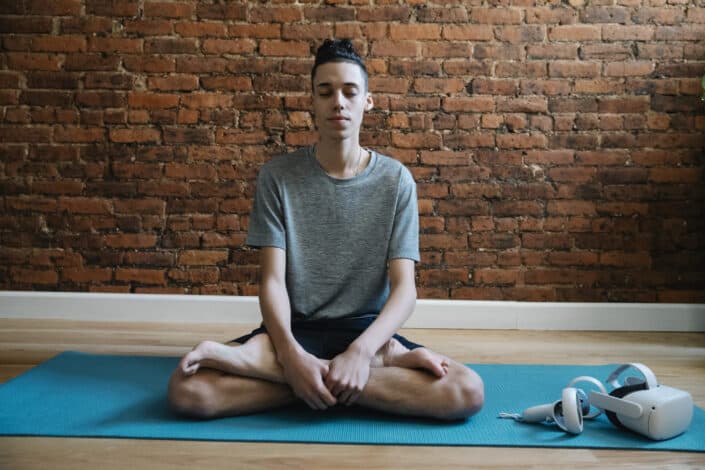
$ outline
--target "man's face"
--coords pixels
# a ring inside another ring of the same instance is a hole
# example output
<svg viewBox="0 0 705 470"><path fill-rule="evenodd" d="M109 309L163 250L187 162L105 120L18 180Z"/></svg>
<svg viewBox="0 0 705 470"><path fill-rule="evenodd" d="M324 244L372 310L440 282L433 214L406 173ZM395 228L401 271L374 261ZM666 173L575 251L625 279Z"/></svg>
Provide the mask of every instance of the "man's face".
<svg viewBox="0 0 705 470"><path fill-rule="evenodd" d="M318 66L313 82L313 104L314 120L322 139L329 138L340 140L358 135L365 111L371 109L373 104L371 96L365 88L365 83L362 70L358 65L347 62L331 62Z"/></svg>

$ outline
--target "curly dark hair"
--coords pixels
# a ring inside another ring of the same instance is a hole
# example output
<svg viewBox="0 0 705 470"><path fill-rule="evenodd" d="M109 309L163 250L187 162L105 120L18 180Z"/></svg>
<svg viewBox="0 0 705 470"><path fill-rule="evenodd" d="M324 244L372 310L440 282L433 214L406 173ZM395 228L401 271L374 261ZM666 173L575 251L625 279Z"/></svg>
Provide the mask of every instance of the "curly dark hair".
<svg viewBox="0 0 705 470"><path fill-rule="evenodd" d="M364 81L365 91L368 87L368 72L360 55L356 52L350 39L326 39L322 45L317 50L313 67L311 73L311 80L313 81L317 69L320 65L331 62L348 62L356 64L361 68Z"/></svg>

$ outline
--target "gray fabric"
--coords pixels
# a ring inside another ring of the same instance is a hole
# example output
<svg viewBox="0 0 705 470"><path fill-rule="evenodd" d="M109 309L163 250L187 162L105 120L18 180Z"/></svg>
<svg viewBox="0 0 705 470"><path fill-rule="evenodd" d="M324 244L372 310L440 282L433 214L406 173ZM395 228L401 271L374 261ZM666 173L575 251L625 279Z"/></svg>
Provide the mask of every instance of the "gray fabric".
<svg viewBox="0 0 705 470"><path fill-rule="evenodd" d="M394 159L372 152L370 163L360 175L346 180L335 179L326 174L316 159L311 146L287 155L275 157L263 166L258 176L254 206L250 219L247 244L256 247L270 246L282 248L287 252L286 280L293 316L312 319L345 317L379 312L389 296L388 261L397 258L407 258L419 262L418 235L418 209L415 183L408 169Z"/></svg>

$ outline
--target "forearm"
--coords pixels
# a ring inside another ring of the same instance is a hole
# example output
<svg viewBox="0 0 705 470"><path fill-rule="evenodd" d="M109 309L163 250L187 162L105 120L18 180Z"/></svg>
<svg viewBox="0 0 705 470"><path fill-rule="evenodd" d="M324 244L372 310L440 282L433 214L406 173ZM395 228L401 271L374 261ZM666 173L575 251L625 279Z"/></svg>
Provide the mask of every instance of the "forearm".
<svg viewBox="0 0 705 470"><path fill-rule="evenodd" d="M271 340L274 346L277 357L280 363L280 354L284 353L292 348L296 348L298 345L291 331L291 314L290 303L286 287L282 282L275 279L270 279L261 281L259 298L260 302L260 307L264 323Z"/></svg>
<svg viewBox="0 0 705 470"><path fill-rule="evenodd" d="M351 345L352 348L357 348L364 354L371 358L402 326L406 322L413 312L416 304L416 288L413 281L398 282L392 288L388 300L379 315L375 320Z"/></svg>

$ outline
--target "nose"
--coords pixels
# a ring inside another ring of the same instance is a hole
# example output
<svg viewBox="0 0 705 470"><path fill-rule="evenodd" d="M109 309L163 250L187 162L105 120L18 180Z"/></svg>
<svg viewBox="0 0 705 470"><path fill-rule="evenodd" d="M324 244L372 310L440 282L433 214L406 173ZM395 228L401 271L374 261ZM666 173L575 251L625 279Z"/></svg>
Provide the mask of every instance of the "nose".
<svg viewBox="0 0 705 470"><path fill-rule="evenodd" d="M343 94L341 90L336 90L338 91L333 92L332 101L334 109L338 110L343 109L344 105L344 98Z"/></svg>

